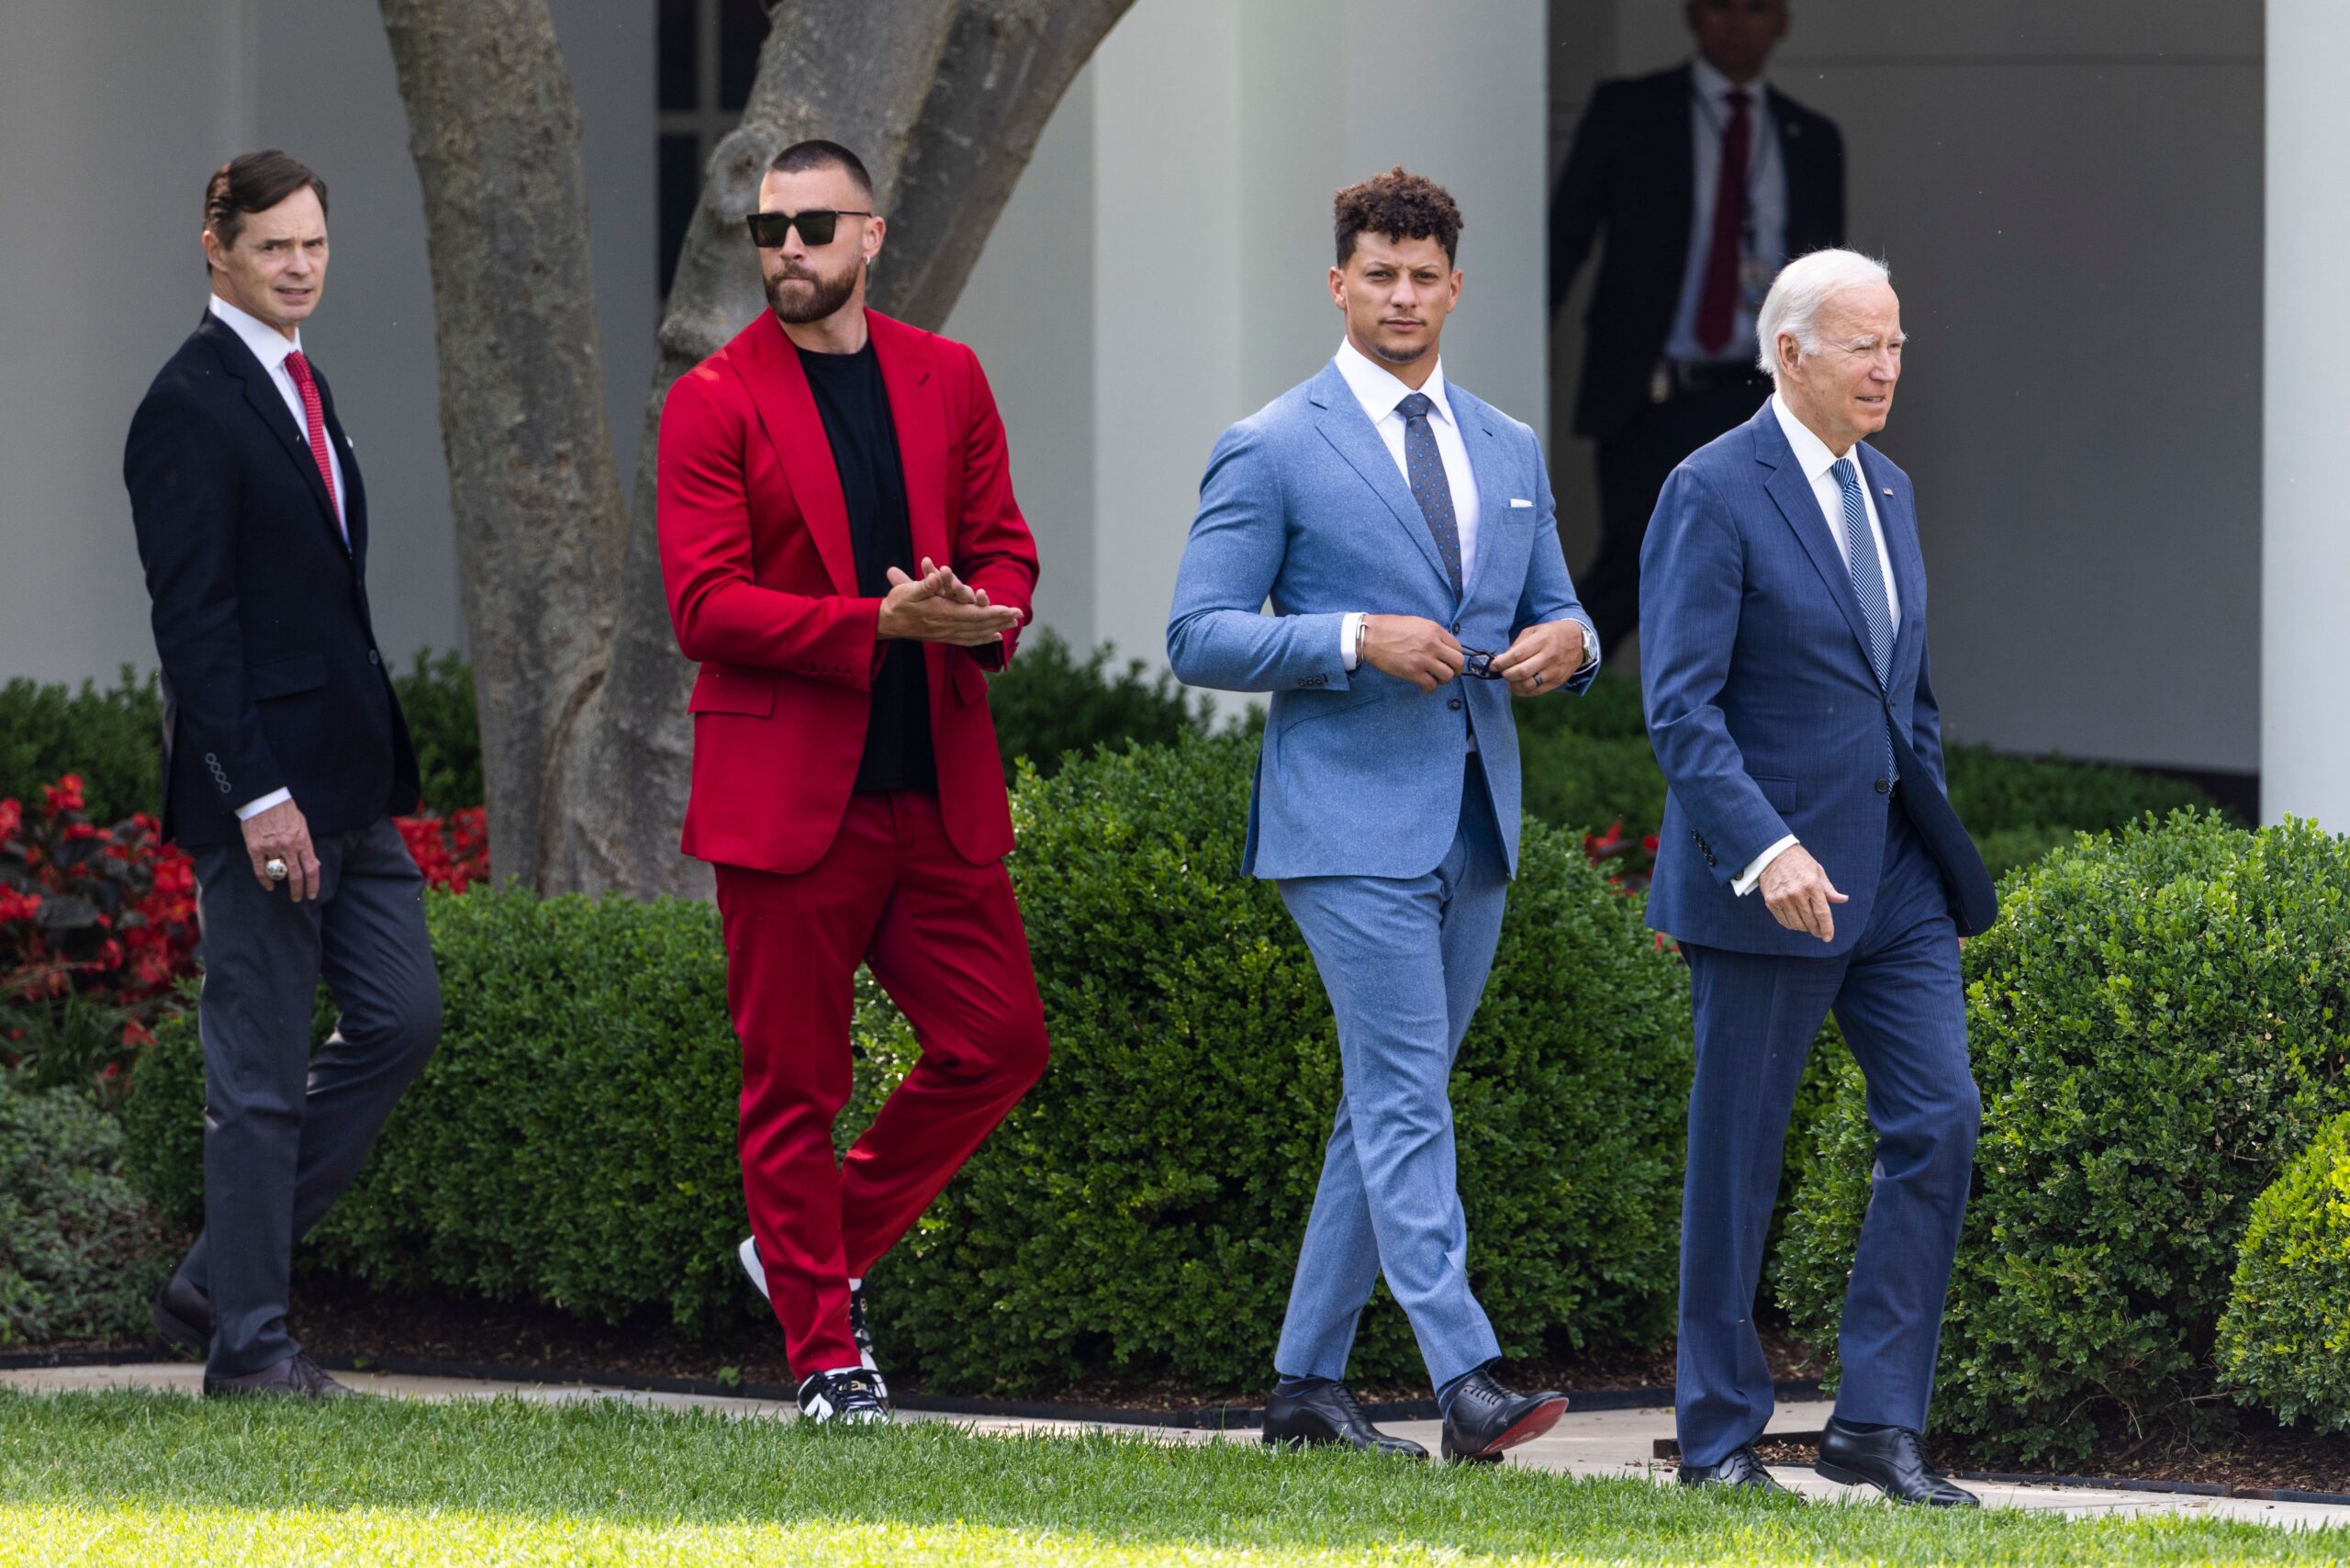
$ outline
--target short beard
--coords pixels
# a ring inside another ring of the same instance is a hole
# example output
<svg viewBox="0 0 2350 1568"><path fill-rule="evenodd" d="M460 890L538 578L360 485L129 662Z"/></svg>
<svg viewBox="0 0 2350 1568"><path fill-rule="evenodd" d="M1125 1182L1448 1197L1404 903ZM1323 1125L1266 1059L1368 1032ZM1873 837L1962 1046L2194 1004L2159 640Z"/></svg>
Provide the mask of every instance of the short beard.
<svg viewBox="0 0 2350 1568"><path fill-rule="evenodd" d="M842 309L855 293L862 263L857 263L834 280L809 274L789 273L762 279L770 307L781 321L793 325L810 324L828 319ZM812 286L811 293L789 305L783 296L783 285L797 280Z"/></svg>
<svg viewBox="0 0 2350 1568"><path fill-rule="evenodd" d="M1426 355L1431 345L1426 342L1405 349L1395 349L1380 344L1374 340L1372 343L1373 352L1382 360L1391 364L1403 365L1413 364Z"/></svg>

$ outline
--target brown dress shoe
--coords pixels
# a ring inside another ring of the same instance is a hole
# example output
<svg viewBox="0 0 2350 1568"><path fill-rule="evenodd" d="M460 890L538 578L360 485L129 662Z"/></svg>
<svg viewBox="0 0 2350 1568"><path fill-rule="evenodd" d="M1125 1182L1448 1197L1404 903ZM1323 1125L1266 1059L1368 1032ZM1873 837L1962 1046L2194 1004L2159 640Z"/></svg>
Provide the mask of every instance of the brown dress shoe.
<svg viewBox="0 0 2350 1568"><path fill-rule="evenodd" d="M223 1378L207 1372L202 1384L206 1397L254 1395L264 1396L298 1396L318 1399L337 1399L354 1396L354 1391L334 1380L305 1354L298 1353L254 1373Z"/></svg>

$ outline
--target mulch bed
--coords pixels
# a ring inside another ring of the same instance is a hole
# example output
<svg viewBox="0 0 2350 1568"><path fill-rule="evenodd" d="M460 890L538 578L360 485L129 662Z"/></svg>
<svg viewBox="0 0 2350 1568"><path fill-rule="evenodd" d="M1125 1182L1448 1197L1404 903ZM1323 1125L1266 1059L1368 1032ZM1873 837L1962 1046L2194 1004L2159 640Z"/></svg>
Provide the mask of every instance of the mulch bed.
<svg viewBox="0 0 2350 1568"><path fill-rule="evenodd" d="M695 1340L657 1317L610 1326L583 1322L551 1308L423 1296L376 1295L347 1282L312 1276L297 1282L293 1330L311 1353L341 1365L397 1361L673 1382L787 1387L793 1382L773 1324L753 1319ZM2078 1475L2222 1487L2238 1492L2276 1489L2332 1493L2350 1492L2350 1434L2319 1435L2277 1426L2257 1411L2244 1411L2238 1429L2224 1445L2200 1450L2176 1437L2143 1444L2108 1442L2072 1469ZM1668 1402L1675 1367L1670 1342L1654 1350L1512 1362L1504 1373L1514 1386L1616 1394L1641 1390ZM1215 1408L1242 1414L1262 1406L1263 1387L1222 1391L1104 1372L1037 1397L1058 1406L1169 1414ZM1357 1384L1357 1394L1386 1419L1434 1413L1426 1383ZM1783 1384L1800 1384L1818 1374L1783 1326L1764 1323L1763 1338L1774 1374ZM44 1349L62 1359L140 1358L160 1353L153 1342L60 1344ZM2005 1471L2009 1466L1981 1462L1957 1442L1936 1443L1936 1462L1953 1472ZM1761 1444L1767 1463L1808 1465L1815 1455L1810 1442ZM918 1398L925 1390L893 1378L893 1393Z"/></svg>

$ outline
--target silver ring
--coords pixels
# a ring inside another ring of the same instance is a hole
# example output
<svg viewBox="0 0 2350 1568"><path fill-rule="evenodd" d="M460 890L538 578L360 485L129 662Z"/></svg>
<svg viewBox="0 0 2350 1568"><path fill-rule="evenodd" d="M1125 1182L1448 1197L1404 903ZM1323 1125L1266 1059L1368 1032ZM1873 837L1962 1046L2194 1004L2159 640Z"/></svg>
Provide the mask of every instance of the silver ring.
<svg viewBox="0 0 2350 1568"><path fill-rule="evenodd" d="M264 862L263 872L272 882L283 882L288 875L288 868L286 863L282 857L273 857Z"/></svg>

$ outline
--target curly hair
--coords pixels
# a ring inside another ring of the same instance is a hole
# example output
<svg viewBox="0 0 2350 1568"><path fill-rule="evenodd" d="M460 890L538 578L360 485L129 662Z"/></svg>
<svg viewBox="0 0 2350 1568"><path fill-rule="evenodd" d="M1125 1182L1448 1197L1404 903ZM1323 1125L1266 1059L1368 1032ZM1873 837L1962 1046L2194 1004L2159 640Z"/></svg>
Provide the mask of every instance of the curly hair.
<svg viewBox="0 0 2350 1568"><path fill-rule="evenodd" d="M1335 192L1336 263L1343 267L1355 252L1358 237L1368 230L1395 240L1434 238L1450 261L1455 260L1462 220L1456 201L1445 188L1398 165L1384 173Z"/></svg>

